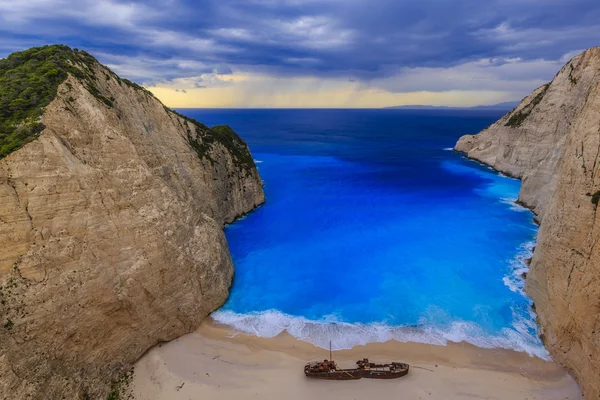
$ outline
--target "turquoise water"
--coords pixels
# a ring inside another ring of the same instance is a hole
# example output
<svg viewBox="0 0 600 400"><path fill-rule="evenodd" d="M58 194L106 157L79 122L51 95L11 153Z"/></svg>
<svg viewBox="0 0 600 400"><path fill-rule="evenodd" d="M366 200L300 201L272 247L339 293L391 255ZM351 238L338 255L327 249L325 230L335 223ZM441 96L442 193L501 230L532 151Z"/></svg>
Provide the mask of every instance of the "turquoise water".
<svg viewBox="0 0 600 400"><path fill-rule="evenodd" d="M332 339L334 348L349 348L355 345L392 339L442 344L448 341L466 341L481 347L509 348L547 358L547 354L538 338L529 299L524 295L521 274L527 269L523 262L531 253L537 230L530 212L514 204L521 184L465 158L449 149L462 134L475 133L500 117L492 112L375 110L181 110L208 124L229 123L249 144L265 184L267 204L226 229L236 271L230 299L212 318L246 332L271 338L284 330L296 337L326 348Z"/></svg>

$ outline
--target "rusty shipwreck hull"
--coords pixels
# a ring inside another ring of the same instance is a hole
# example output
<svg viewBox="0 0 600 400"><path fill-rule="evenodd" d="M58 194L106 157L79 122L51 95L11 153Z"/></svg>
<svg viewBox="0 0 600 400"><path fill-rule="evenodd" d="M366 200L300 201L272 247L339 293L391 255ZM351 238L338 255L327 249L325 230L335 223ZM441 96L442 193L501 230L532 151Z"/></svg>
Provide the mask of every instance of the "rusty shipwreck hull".
<svg viewBox="0 0 600 400"><path fill-rule="evenodd" d="M351 369L347 370L338 370L327 372L321 372L313 373L305 371L305 375L310 378L322 379L327 380L357 380L363 378L362 374L355 369Z"/></svg>
<svg viewBox="0 0 600 400"><path fill-rule="evenodd" d="M393 379L401 377L407 375L409 370L409 368L407 365L406 369L401 370L392 372L382 371L363 371L363 378L374 379Z"/></svg>
<svg viewBox="0 0 600 400"><path fill-rule="evenodd" d="M322 362L314 362L306 364L304 371L305 375L310 378L329 380L355 380L364 378L371 379L395 379L407 375L409 371L409 364L393 362L388 364L379 364L371 363L366 359L357 361L357 368L353 369L338 369L336 362L325 360Z"/></svg>

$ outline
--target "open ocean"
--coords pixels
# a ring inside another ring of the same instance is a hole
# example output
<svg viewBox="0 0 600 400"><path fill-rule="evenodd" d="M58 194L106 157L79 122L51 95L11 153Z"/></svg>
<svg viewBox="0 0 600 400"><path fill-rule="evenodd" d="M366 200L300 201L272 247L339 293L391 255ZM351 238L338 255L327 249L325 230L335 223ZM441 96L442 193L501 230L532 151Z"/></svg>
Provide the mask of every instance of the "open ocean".
<svg viewBox="0 0 600 400"><path fill-rule="evenodd" d="M258 336L271 337L283 331L322 347L349 348L355 345L392 339L437 344L466 341L480 347L509 348L545 358L549 356L538 338L530 300L524 295L521 274L527 270L523 260L530 257L537 231L531 212L514 204L521 182L501 175L450 150L462 134L475 134L499 118L502 112L482 110L213 110L181 109L183 113L208 125L225 124L232 126L249 145L265 183L267 203L243 219L225 228L235 266L235 276L229 301L213 315L214 320Z"/></svg>

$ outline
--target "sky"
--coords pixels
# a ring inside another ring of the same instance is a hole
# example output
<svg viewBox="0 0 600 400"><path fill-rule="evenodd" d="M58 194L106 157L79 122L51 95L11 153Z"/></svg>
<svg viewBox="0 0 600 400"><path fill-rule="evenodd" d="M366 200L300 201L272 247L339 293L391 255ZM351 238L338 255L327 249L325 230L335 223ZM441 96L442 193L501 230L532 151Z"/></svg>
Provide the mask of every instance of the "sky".
<svg viewBox="0 0 600 400"><path fill-rule="evenodd" d="M0 0L0 59L15 51L38 45L60 43L86 50L120 75L144 85L169 107L376 107L413 104L468 106L518 100L551 79L565 62L585 49L600 45L600 0L221 0L151 0L143 1L107 0Z"/></svg>

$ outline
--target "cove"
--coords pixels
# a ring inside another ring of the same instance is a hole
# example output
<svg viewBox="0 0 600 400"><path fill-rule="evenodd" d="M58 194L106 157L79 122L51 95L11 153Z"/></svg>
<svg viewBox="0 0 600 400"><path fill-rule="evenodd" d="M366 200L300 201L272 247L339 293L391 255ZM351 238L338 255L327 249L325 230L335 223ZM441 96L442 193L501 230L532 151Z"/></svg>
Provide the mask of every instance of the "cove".
<svg viewBox="0 0 600 400"><path fill-rule="evenodd" d="M391 339L438 344L465 341L481 347L509 348L546 358L547 354L538 338L530 300L524 295L521 274L527 270L524 260L530 257L537 230L531 212L514 204L521 182L501 175L450 150L460 135L477 133L501 116L494 111L412 110L180 110L211 126L228 123L248 142L265 183L267 203L225 230L235 265L235 277L228 302L212 316L218 322L228 324L242 331L271 338L284 330L296 337L326 348L331 340L335 349Z"/></svg>

